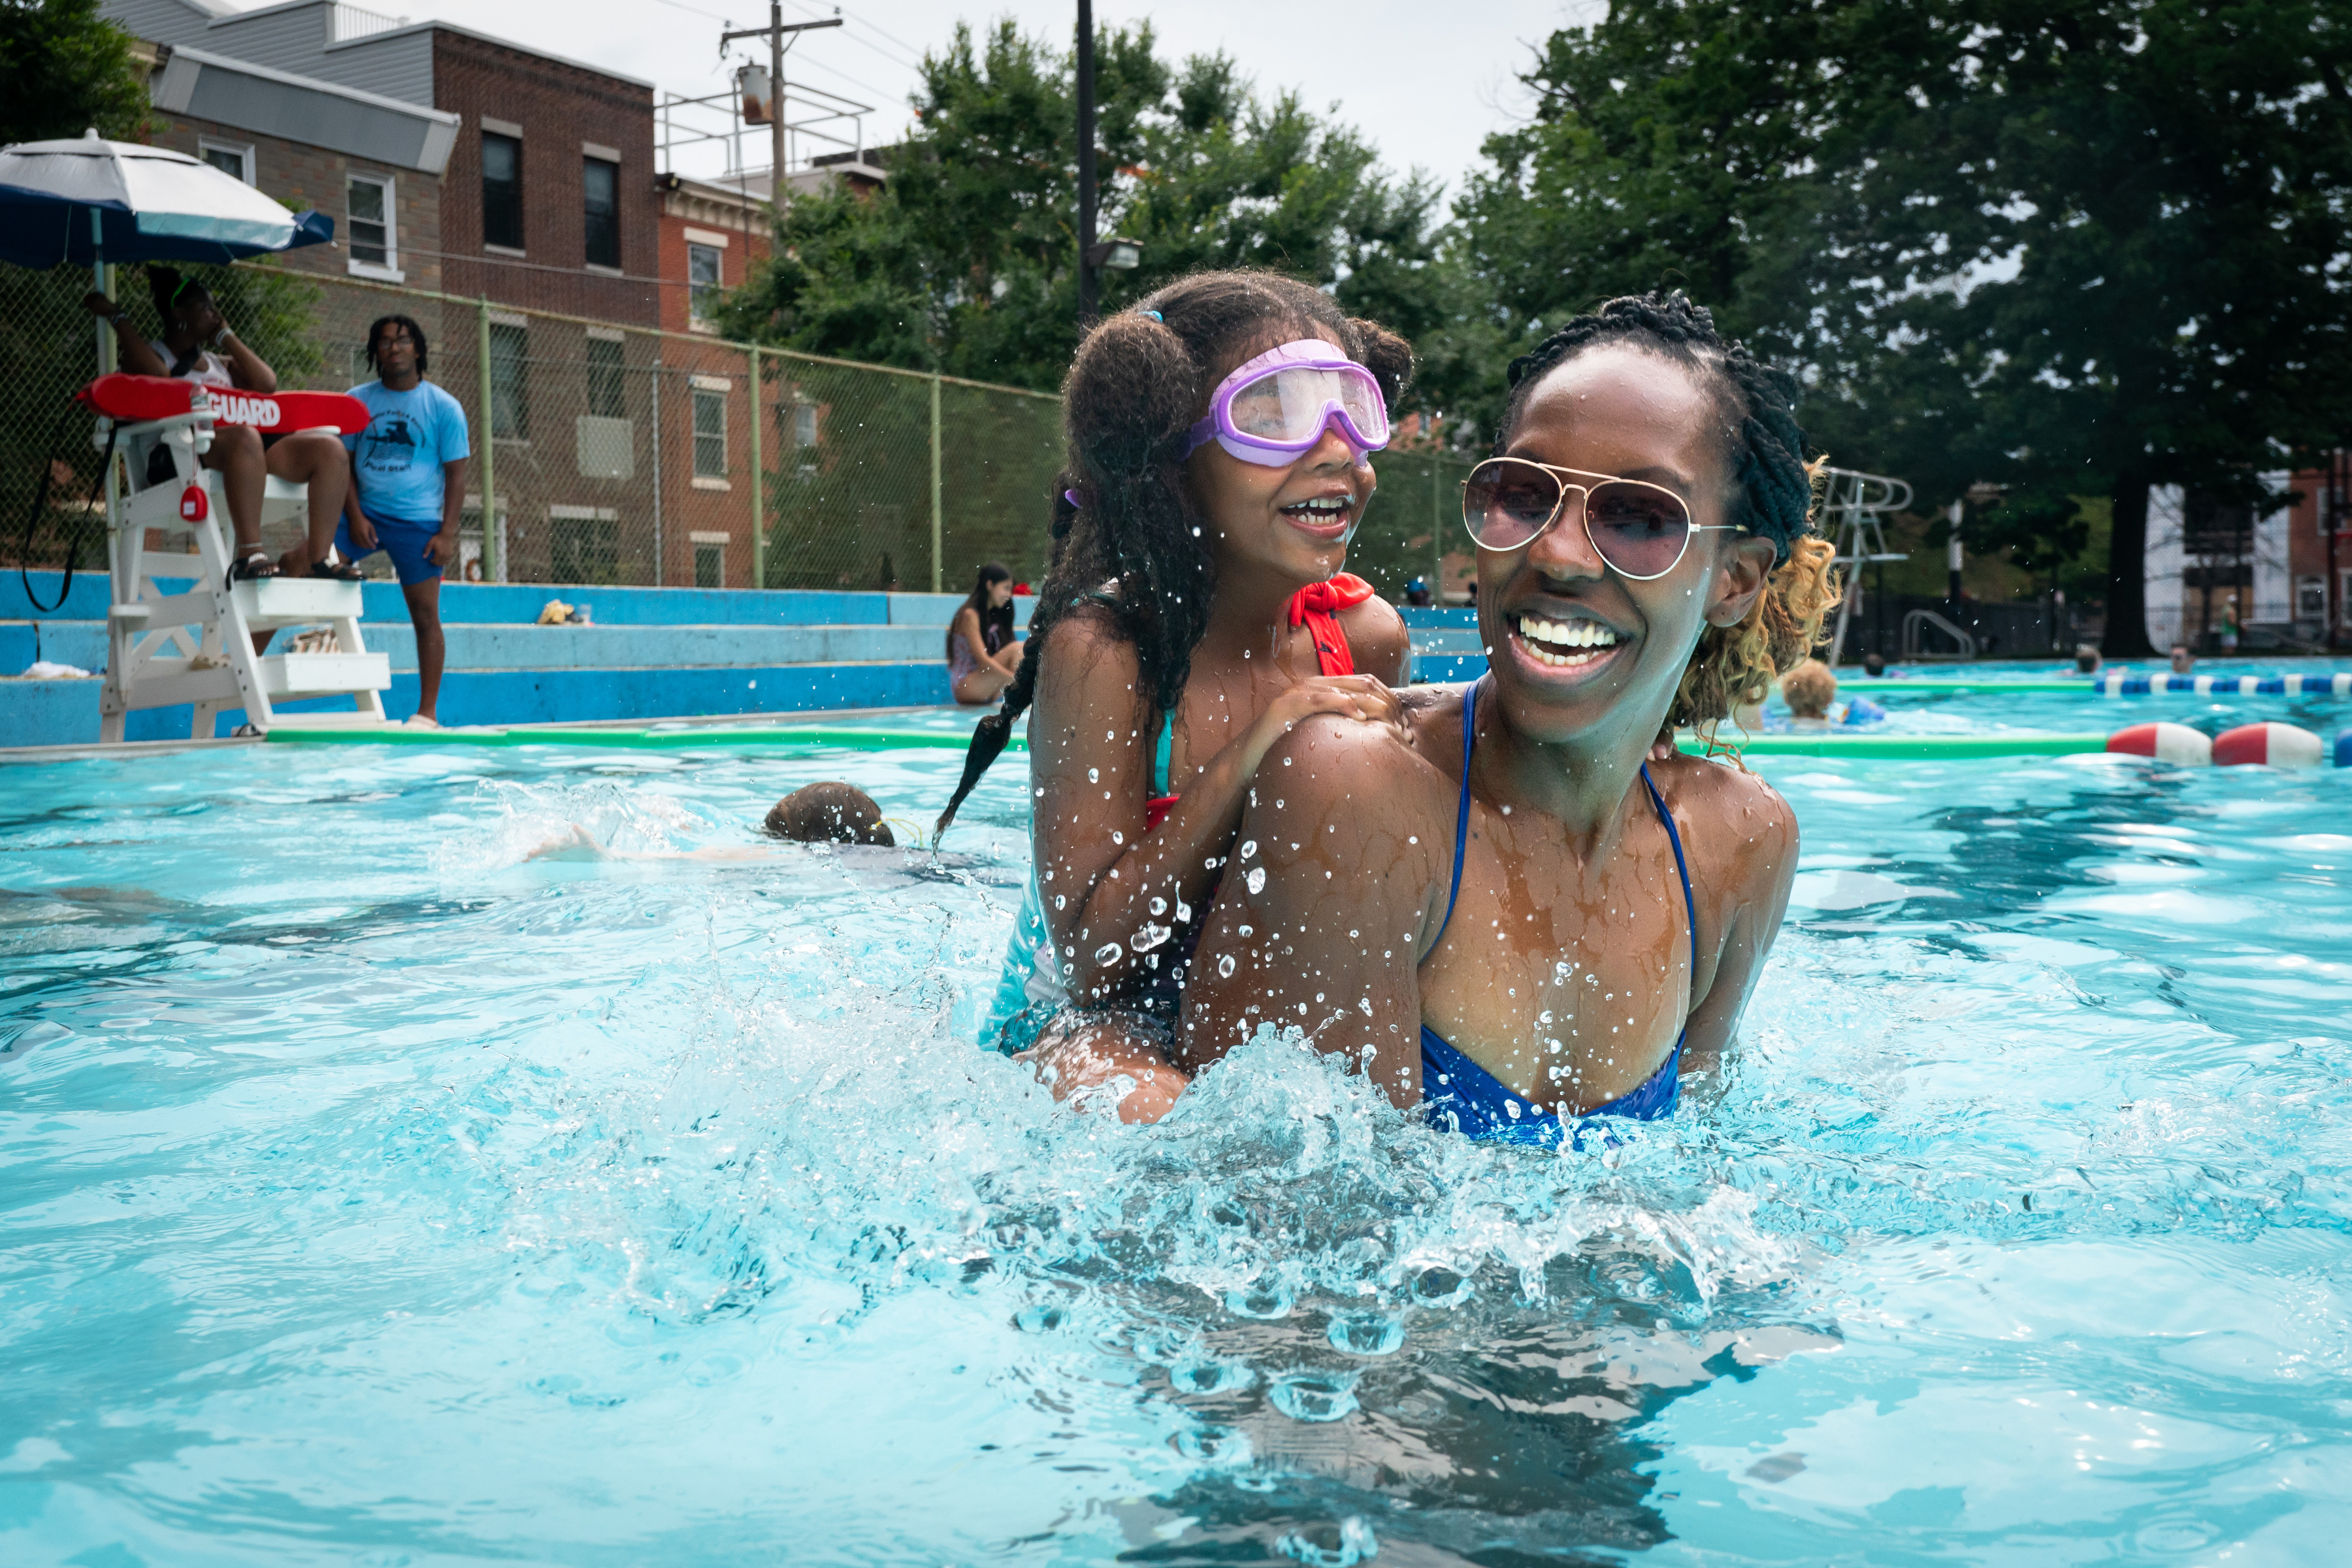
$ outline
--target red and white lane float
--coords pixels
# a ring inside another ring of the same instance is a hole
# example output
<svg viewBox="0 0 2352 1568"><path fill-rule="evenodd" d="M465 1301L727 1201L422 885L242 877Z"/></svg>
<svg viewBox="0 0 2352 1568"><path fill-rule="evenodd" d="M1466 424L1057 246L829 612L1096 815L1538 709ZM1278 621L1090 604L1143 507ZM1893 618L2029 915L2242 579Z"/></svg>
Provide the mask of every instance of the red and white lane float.
<svg viewBox="0 0 2352 1568"><path fill-rule="evenodd" d="M2105 749L2108 753L2139 756L2180 765L2201 766L2216 761L2214 742L2200 731L2188 726L2170 722L2147 722L2122 729L2109 737Z"/></svg>
<svg viewBox="0 0 2352 1568"><path fill-rule="evenodd" d="M2320 765L2326 757L2327 747L2320 735L2294 725L2274 721L2248 724L2226 731L2211 743L2211 761L2216 766L2263 765L2276 767L2311 767Z"/></svg>

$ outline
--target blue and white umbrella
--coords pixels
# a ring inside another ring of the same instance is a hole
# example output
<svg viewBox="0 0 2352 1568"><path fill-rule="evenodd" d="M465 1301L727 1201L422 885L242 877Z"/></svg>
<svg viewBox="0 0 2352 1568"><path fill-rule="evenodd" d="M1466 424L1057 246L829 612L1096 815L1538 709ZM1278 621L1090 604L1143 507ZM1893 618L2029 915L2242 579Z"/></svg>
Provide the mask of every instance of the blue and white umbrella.
<svg viewBox="0 0 2352 1568"><path fill-rule="evenodd" d="M92 131L80 139L13 144L0 149L0 260L28 268L147 261L221 262L332 241L333 219L313 210L299 214L206 163L176 152L101 139Z"/></svg>

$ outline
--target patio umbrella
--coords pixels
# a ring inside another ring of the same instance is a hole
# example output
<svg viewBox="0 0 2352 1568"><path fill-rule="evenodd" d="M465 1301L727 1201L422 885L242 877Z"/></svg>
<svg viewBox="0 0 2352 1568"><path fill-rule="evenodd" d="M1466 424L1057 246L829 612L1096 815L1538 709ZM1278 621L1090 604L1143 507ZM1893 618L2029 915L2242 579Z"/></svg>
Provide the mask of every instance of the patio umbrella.
<svg viewBox="0 0 2352 1568"><path fill-rule="evenodd" d="M24 143L0 148L0 261L41 269L69 262L96 267L109 262L184 261L219 263L332 240L333 220L315 211L298 214L219 169L180 153L100 139L93 130L80 139Z"/></svg>

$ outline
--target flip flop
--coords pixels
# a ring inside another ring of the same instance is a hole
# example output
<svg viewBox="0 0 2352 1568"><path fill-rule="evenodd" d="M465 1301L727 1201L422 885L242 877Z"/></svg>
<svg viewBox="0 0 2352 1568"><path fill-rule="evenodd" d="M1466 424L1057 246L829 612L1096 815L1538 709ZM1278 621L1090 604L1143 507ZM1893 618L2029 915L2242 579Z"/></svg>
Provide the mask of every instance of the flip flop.
<svg viewBox="0 0 2352 1568"><path fill-rule="evenodd" d="M232 584L238 582L274 579L283 575L281 569L266 552L257 550L233 564L227 574L227 582Z"/></svg>

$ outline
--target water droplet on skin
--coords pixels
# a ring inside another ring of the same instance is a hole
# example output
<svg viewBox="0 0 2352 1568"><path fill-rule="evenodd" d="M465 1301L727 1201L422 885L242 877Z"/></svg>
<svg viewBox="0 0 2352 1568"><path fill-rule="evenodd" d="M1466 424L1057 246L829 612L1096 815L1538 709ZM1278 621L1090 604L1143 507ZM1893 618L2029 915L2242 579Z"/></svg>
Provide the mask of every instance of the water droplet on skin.
<svg viewBox="0 0 2352 1568"><path fill-rule="evenodd" d="M1152 915L1157 916L1164 914L1167 909L1167 901L1163 899L1156 896L1150 901L1150 910Z"/></svg>
<svg viewBox="0 0 2352 1568"><path fill-rule="evenodd" d="M1147 921L1130 940L1129 944L1138 954L1150 952L1167 942L1173 929L1169 926Z"/></svg>
<svg viewBox="0 0 2352 1568"><path fill-rule="evenodd" d="M1255 840L1247 840L1242 846L1238 857L1243 859L1247 859L1255 856L1257 849L1257 844Z"/></svg>
<svg viewBox="0 0 2352 1568"><path fill-rule="evenodd" d="M1255 897L1262 891L1266 880L1266 872L1264 867L1255 867L1251 868L1245 875L1244 881L1248 893Z"/></svg>
<svg viewBox="0 0 2352 1568"><path fill-rule="evenodd" d="M1055 907L1058 911L1066 908L1066 896L1057 894L1055 900Z"/></svg>
<svg viewBox="0 0 2352 1568"><path fill-rule="evenodd" d="M1223 978L1230 978L1235 970L1235 960L1232 954L1228 953L1220 956L1218 963L1218 974Z"/></svg>
<svg viewBox="0 0 2352 1568"><path fill-rule="evenodd" d="M1094 956L1098 966L1108 967L1117 963L1119 960L1122 951L1119 943L1109 942L1097 949Z"/></svg>
<svg viewBox="0 0 2352 1568"><path fill-rule="evenodd" d="M1124 842L1124 837L1123 832L1115 830L1112 836L1114 846L1121 846Z"/></svg>

